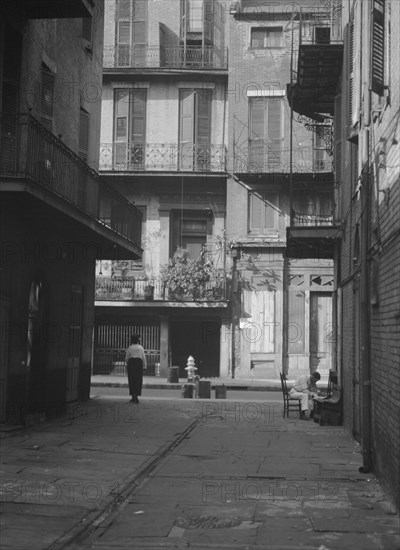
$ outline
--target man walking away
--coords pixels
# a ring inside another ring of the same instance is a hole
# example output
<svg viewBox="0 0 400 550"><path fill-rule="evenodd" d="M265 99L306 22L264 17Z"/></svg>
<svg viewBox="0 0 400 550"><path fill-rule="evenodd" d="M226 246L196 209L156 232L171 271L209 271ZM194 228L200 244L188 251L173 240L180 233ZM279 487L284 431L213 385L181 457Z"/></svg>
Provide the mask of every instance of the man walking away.
<svg viewBox="0 0 400 550"><path fill-rule="evenodd" d="M312 400L314 395L318 395L318 390L316 386L316 382L320 380L320 374L316 371L310 376L306 375L301 375L295 382L292 388L289 393L290 397L301 399L301 413L300 420L309 420L309 417L306 416L306 411L312 407Z"/></svg>
<svg viewBox="0 0 400 550"><path fill-rule="evenodd" d="M139 403L138 398L141 394L143 379L143 371L147 365L144 349L140 344L140 336L135 334L131 338L131 344L126 351L125 361L126 363L128 375L129 392L131 396L131 401L135 403Z"/></svg>

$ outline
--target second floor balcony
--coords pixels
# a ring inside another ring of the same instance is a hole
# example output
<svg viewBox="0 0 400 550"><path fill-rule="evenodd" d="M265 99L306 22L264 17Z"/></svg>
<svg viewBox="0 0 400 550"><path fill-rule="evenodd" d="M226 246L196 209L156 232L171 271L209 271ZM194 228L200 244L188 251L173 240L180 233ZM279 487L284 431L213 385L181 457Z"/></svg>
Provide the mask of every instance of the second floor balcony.
<svg viewBox="0 0 400 550"><path fill-rule="evenodd" d="M284 148L279 144L272 144L259 139L258 141L249 142L242 147L236 143L234 147L234 170L238 173L289 173L291 169L295 173L333 173L333 159L328 150L323 148L303 147L298 147L294 148L291 155L289 148Z"/></svg>
<svg viewBox="0 0 400 550"><path fill-rule="evenodd" d="M188 295L182 294L177 295L169 290L162 281L158 280L151 283L143 276L139 275L134 277L108 277L98 276L96 279L96 290L95 299L99 302L124 302L139 301L170 302L218 302L227 300L227 282L225 273L221 271L221 274L211 278L205 285L197 295L193 294Z"/></svg>
<svg viewBox="0 0 400 550"><path fill-rule="evenodd" d="M106 71L112 69L157 69L206 70L226 70L228 67L228 58L227 49L221 49L208 45L190 46L186 45L166 46L135 44L137 45L123 44L104 47L104 68Z"/></svg>
<svg viewBox="0 0 400 550"><path fill-rule="evenodd" d="M100 149L100 170L105 171L135 172L152 171L179 171L202 172L225 172L226 150L224 145L180 143L136 143L114 142L112 143L102 143Z"/></svg>
<svg viewBox="0 0 400 550"><path fill-rule="evenodd" d="M12 192L27 191L43 201L56 206L60 210L88 226L93 227L96 232L108 235L108 240L118 239L119 244L125 243L131 251L135 249L140 253L141 233L141 212L130 202L111 186L100 180L96 171L91 168L77 155L32 116L28 114L22 114L15 117L3 117L0 121L1 131L0 174L0 191Z"/></svg>

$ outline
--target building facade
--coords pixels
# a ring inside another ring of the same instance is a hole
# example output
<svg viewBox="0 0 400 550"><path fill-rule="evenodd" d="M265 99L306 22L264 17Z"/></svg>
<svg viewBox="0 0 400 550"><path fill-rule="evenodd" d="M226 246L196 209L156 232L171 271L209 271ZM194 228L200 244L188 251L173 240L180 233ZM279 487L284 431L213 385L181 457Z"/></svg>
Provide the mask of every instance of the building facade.
<svg viewBox="0 0 400 550"><path fill-rule="evenodd" d="M315 41L315 27L322 29L328 27L330 14L315 3L267 2L248 2L244 0L232 5L229 16L230 49L229 60L229 157L227 193L227 231L233 247L232 346L234 377L278 379L281 371L291 378L317 370L324 376L332 366L333 236L335 232L332 153L330 142L323 137L329 135L331 122L319 119L310 121L306 127L293 113L288 102L287 87L294 71L294 53L300 40ZM300 17L307 23L307 34L300 35Z"/></svg>
<svg viewBox="0 0 400 550"><path fill-rule="evenodd" d="M317 74L310 69L315 60L314 52L299 47L299 56L303 63L292 96L293 109L304 114L309 109L311 97L317 97L308 116L330 112L334 117L334 144L337 217L340 221L340 239L336 247L335 273L337 336L336 368L343 388L343 410L344 424L361 444L364 458L363 472L374 471L398 506L400 501L399 486L400 407L397 396L400 385L400 330L399 323L400 261L399 222L400 218L399 189L400 157L399 42L400 4L391 0L349 1L331 2L336 16L330 35L335 36L335 25L341 28L342 44L331 42L323 50L324 65L330 73L329 87L327 75Z"/></svg>
<svg viewBox="0 0 400 550"><path fill-rule="evenodd" d="M139 332L148 357L150 371L160 367L163 377L170 365L178 365L183 377L188 355L194 356L201 376L227 375L229 370L229 347L225 335L230 331L227 305L225 251L227 107L226 92L228 74L224 11L218 1L189 0L185 2L157 0L145 1L108 0L106 4L100 166L102 180L113 184L143 212L143 262L98 264L96 312L95 372L108 372L121 362L132 332ZM191 261L202 258L212 266L206 292L199 296L184 292L178 297L160 276L162 271L179 249L185 249Z"/></svg>
<svg viewBox="0 0 400 550"><path fill-rule="evenodd" d="M100 101L104 6L101 0L76 2L3 2L0 29L0 95L1 113L0 126L1 269L0 273L1 291L1 421L28 422L31 414L42 416L61 413L69 402L89 398L94 317L95 259L141 258L141 213L120 194L99 180L97 172L100 130Z"/></svg>

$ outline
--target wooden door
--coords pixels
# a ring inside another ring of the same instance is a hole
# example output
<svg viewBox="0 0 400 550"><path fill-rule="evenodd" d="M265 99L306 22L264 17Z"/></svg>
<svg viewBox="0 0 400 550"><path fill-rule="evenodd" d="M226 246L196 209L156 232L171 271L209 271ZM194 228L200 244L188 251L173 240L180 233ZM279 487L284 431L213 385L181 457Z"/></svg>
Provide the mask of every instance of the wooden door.
<svg viewBox="0 0 400 550"><path fill-rule="evenodd" d="M332 350L333 328L332 305L332 293L323 293L311 292L310 297L310 369L312 373L315 369L321 374L328 374L332 364Z"/></svg>

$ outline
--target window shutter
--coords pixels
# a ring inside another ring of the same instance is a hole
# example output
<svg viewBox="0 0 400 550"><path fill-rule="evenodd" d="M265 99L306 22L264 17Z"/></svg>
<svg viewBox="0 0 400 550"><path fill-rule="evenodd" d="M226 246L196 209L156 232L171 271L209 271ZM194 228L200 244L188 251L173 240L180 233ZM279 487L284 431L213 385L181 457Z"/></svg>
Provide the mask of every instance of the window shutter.
<svg viewBox="0 0 400 550"><path fill-rule="evenodd" d="M133 10L133 24L132 41L134 49L133 52L133 59L135 66L139 65L142 66L146 65L146 55L147 33L147 0L135 0Z"/></svg>
<svg viewBox="0 0 400 550"><path fill-rule="evenodd" d="M276 229L276 210L278 203L278 196L276 195L269 194L264 196L263 204L264 210L264 216L263 225L264 229Z"/></svg>
<svg viewBox="0 0 400 550"><path fill-rule="evenodd" d="M211 114L212 96L212 92L200 90L196 92L197 102L196 100L197 108L197 130L196 143L201 144L205 144L210 143L211 131Z"/></svg>
<svg viewBox="0 0 400 550"><path fill-rule="evenodd" d="M180 100L180 166L184 169L192 169L193 165L193 155L194 133L194 90L182 90Z"/></svg>
<svg viewBox="0 0 400 550"><path fill-rule="evenodd" d="M117 0L116 11L116 61L117 66L129 66L131 59L131 50L132 18L133 8L131 0Z"/></svg>
<svg viewBox="0 0 400 550"><path fill-rule="evenodd" d="M265 104L263 99L255 99L250 101L250 124L249 147L249 154L251 166L254 169L258 171L262 171L264 166L264 149L265 127Z"/></svg>
<svg viewBox="0 0 400 550"><path fill-rule="evenodd" d="M41 121L44 126L50 131L52 131L53 108L54 106L54 88L55 78L53 73L42 63L41 82Z"/></svg>
<svg viewBox="0 0 400 550"><path fill-rule="evenodd" d="M85 40L89 43L91 43L92 39L92 18L90 17L85 17L87 18L82 18L82 38Z"/></svg>
<svg viewBox="0 0 400 550"><path fill-rule="evenodd" d="M145 129L146 107L146 90L132 90L131 93L131 138L132 142L137 143L145 143Z"/></svg>
<svg viewBox="0 0 400 550"><path fill-rule="evenodd" d="M379 95L383 95L384 91L384 79L385 35L385 0L373 0L372 29L372 79L371 86L372 90Z"/></svg>
<svg viewBox="0 0 400 550"><path fill-rule="evenodd" d="M129 90L126 89L115 90L114 119L114 130L115 152L115 162L118 164L126 164L127 160L128 136L128 124L129 102Z"/></svg>
<svg viewBox="0 0 400 550"><path fill-rule="evenodd" d="M89 114L85 110L81 109L80 112L79 140L79 152L80 156L83 160L87 161L88 152L89 144L89 119L90 121Z"/></svg>
<svg viewBox="0 0 400 550"><path fill-rule="evenodd" d="M268 99L268 150L267 152L268 166L276 168L280 167L282 158L282 99Z"/></svg>
<svg viewBox="0 0 400 550"><path fill-rule="evenodd" d="M261 197L254 193L249 193L249 230L252 232L262 232L262 222L263 202Z"/></svg>

